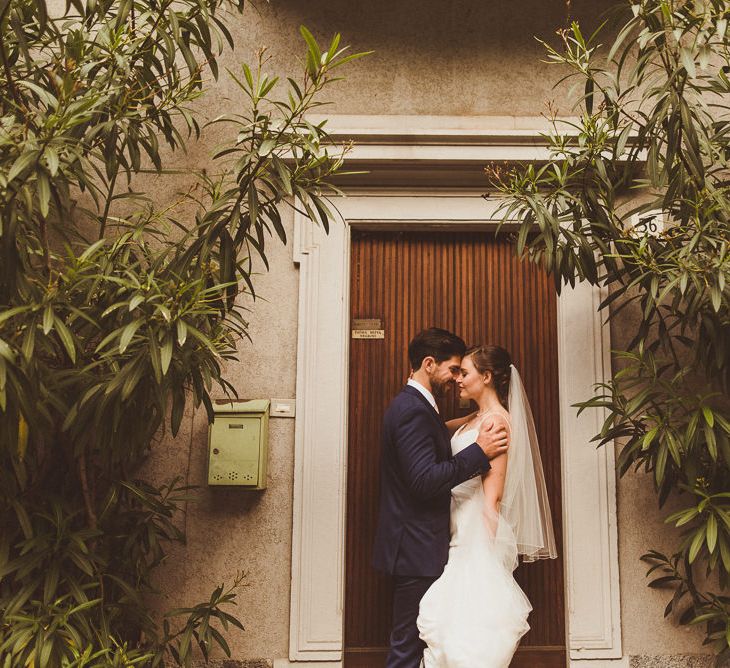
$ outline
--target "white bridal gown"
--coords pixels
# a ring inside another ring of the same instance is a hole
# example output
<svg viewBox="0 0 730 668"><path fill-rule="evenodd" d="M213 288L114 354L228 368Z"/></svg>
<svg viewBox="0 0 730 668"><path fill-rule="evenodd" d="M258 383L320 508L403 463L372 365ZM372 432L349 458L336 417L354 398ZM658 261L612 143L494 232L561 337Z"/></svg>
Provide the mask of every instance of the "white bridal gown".
<svg viewBox="0 0 730 668"><path fill-rule="evenodd" d="M516 539L510 526L504 517L488 517L485 510L482 479L478 476L453 488L451 507L451 538L448 562L441 577L433 584L422 599L417 623L422 640L427 644L424 654L424 668L507 668L522 636L530 629L526 619L532 608L529 601L514 579L512 573L518 562ZM474 442L478 431L474 429L456 431L450 444L454 454Z"/></svg>

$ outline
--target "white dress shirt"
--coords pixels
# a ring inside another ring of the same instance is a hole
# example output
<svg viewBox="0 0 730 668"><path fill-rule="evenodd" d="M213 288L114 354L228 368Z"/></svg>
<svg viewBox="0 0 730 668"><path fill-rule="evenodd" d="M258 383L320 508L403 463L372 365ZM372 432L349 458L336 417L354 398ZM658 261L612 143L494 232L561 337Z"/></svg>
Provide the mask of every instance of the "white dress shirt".
<svg viewBox="0 0 730 668"><path fill-rule="evenodd" d="M414 387L417 390L424 396L437 413L439 413L439 409L431 392L418 382L411 378L407 380L407 385Z"/></svg>

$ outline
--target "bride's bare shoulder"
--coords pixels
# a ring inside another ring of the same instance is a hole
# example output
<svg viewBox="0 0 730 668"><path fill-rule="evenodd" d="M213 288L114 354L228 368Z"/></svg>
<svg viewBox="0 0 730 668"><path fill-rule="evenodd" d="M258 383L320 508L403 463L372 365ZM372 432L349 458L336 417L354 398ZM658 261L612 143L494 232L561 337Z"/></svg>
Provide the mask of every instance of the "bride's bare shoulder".
<svg viewBox="0 0 730 668"><path fill-rule="evenodd" d="M503 408L499 408L490 413L489 417L491 418L495 424L505 425L509 430L511 427L511 420L509 412Z"/></svg>

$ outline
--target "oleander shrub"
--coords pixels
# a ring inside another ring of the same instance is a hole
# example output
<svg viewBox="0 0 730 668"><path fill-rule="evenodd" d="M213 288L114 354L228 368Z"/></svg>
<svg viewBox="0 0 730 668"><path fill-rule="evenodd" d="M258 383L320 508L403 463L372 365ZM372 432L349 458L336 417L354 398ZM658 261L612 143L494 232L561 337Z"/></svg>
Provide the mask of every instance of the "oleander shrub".
<svg viewBox="0 0 730 668"><path fill-rule="evenodd" d="M642 558L649 564L650 587L667 588L671 594L663 615L672 615L682 624L702 624L720 665L730 657L730 598L727 593L730 558L730 244L730 57L728 37L729 2L717 1L642 0L622 3L606 23L587 39L577 23L560 32L560 48L547 47L547 60L560 66L574 82L580 101L575 122L556 119L550 136L551 158L544 165L491 169L492 183L503 197L503 216L520 221L517 248L553 273L558 291L581 280L606 287L609 295L600 307L606 319L636 323L635 334L623 350L614 351L617 372L580 408L603 407L609 416L595 442L610 447L619 442L618 468L621 475L632 469L645 473L644 482L654 487L660 507L671 497L682 509L665 517L681 531L671 555L650 548Z"/></svg>
<svg viewBox="0 0 730 668"><path fill-rule="evenodd" d="M233 392L222 371L222 362L236 357L236 343L248 334L244 301L255 293L251 273L263 261L272 236L286 242L280 207L295 204L316 224L327 226L332 216L326 199L330 177L341 169L343 154L327 150L324 124L312 125L305 116L322 103L322 91L334 81L333 71L359 55L346 55L337 35L324 50L303 27L304 72L283 82L264 73L265 61L219 73L219 60L235 43L227 26L244 23L242 0L70 0L64 4L37 0L0 0L0 665L32 667L191 665L217 648L230 655L225 630L242 626L232 611L241 576L215 589L208 600L157 617L150 612L154 572L163 562L172 542L185 540L177 517L192 493L180 479L154 484L142 475L145 458L165 428L176 434L187 406L203 406L210 412L212 387ZM219 124L224 143L201 173L189 176L193 186L166 204L146 193L150 187L175 192L174 152L199 139L209 123ZM194 103L204 91L213 91L219 76L233 77L238 97L228 105L237 112L205 122Z"/></svg>

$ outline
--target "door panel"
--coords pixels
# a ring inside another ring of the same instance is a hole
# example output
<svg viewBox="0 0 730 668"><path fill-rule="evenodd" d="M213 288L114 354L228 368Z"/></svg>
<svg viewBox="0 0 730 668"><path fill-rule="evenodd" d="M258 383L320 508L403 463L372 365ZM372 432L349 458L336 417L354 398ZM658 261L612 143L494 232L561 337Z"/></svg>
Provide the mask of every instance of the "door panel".
<svg viewBox="0 0 730 668"><path fill-rule="evenodd" d="M407 344L414 333L428 326L439 326L457 332L468 344L490 342L506 346L522 376L532 406L539 437L558 546L562 545L556 313L556 295L552 281L534 265L516 260L512 241L486 233L381 233L353 231L351 261L351 318L381 319L385 339L351 339L350 366L345 617L345 667L370 668L383 667L390 625L390 579L375 572L370 565L377 513L381 423L384 410L408 378ZM512 665L551 668L565 665L564 591L562 558L518 567L516 578L535 607L529 620L531 626ZM446 419L474 409L462 406L454 393L439 404Z"/></svg>

